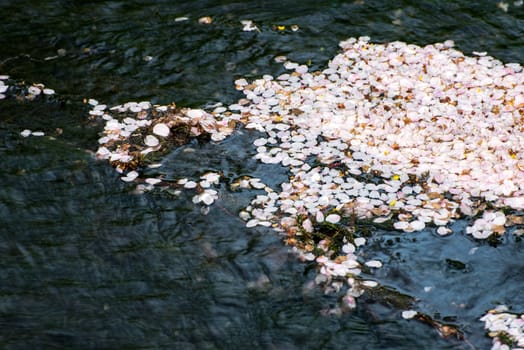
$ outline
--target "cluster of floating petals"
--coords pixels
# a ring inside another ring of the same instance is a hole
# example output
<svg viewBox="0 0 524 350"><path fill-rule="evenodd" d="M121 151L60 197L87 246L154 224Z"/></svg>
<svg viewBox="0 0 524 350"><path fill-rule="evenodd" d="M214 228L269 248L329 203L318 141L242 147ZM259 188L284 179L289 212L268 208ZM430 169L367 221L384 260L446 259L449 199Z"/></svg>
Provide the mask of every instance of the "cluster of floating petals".
<svg viewBox="0 0 524 350"><path fill-rule="evenodd" d="M45 87L45 84L37 83L29 85L24 82L18 82L11 79L9 75L0 75L0 100L8 98L14 98L21 101L31 101L40 96L50 96L55 94L55 90ZM44 132L39 130L35 131L29 129L25 129L20 132L21 137L38 136L45 136Z"/></svg>
<svg viewBox="0 0 524 350"><path fill-rule="evenodd" d="M287 166L292 174L288 182L281 184L280 193L266 188L267 195L258 195L242 215L249 227L259 224L280 229L304 260L316 260L328 285L335 279L346 278L350 287L344 300L351 306L367 284L356 278L362 266L353 252L331 248L339 237L355 236L352 227L353 220L370 220L378 224L389 223L399 230L411 232L433 227L440 236L452 233L446 225L458 218L482 216L467 231L479 240L494 233L503 234L506 222L502 211L483 212L487 207L519 210L524 209L524 120L524 73L520 64L504 64L482 53L470 58L454 48L451 41L422 47L399 42L372 44L367 37L341 42L343 52L332 59L324 71L310 72L307 66L285 61L283 66L290 71L275 78L268 75L251 82L241 78L234 83L246 96L235 107L245 120L246 128L264 132L265 136L254 140L260 162ZM380 261L363 263L368 267L381 267Z"/></svg>
<svg viewBox="0 0 524 350"><path fill-rule="evenodd" d="M211 205L217 198L218 200L218 193L216 190L212 189L205 189L203 192L193 197L193 203L197 204L202 202L206 205Z"/></svg>
<svg viewBox="0 0 524 350"><path fill-rule="evenodd" d="M493 338L492 350L515 350L524 349L524 315L519 315L508 312L508 307L501 305L490 311L480 319L484 322L489 336Z"/></svg>
<svg viewBox="0 0 524 350"><path fill-rule="evenodd" d="M506 223L506 219L505 214L501 211L494 212L492 211L485 211L482 217L474 221L473 225L466 228L466 232L474 237L478 239L485 239L495 232L496 233L504 233L505 229L504 226Z"/></svg>
<svg viewBox="0 0 524 350"><path fill-rule="evenodd" d="M42 95L45 96L54 95L55 93L54 89L47 88L44 84L36 83L29 85L23 82L17 82L12 80L9 75L0 75L0 100L4 99L9 96L13 96L18 99L33 100L37 97Z"/></svg>
<svg viewBox="0 0 524 350"><path fill-rule="evenodd" d="M220 181L220 174L212 172L210 172L201 176L199 182L194 181L183 178L178 180L178 184L183 186L183 188L188 189L199 189L200 193L194 196L192 200L194 204L202 203L209 206L218 198L218 191L212 188L214 185L218 185Z"/></svg>
<svg viewBox="0 0 524 350"><path fill-rule="evenodd" d="M188 142L191 138L208 135L213 141L220 141L232 133L236 121L224 114L219 118L214 111L210 113L200 109L178 108L174 105L166 106L154 106L147 102L131 102L109 108L93 99L85 101L93 107L89 115L105 120L103 135L99 140L99 147L96 154L99 159L107 159L123 176L123 181L129 181L141 168L150 163L151 155L157 152L164 152L174 145L179 146ZM149 180L149 184L157 184L162 181ZM217 107L218 112L224 112L222 108ZM133 175L129 176L129 172L133 172ZM204 202L208 202L207 198Z"/></svg>
<svg viewBox="0 0 524 350"><path fill-rule="evenodd" d="M360 272L383 266L379 260L362 261L356 254L357 247L366 242L355 229L355 221L364 220L411 232L433 227L440 236L452 233L447 224L461 217L479 218L466 231L479 240L495 233L502 234L510 222L502 210L511 209L518 218L524 206L524 72L520 64L505 64L480 52L471 58L454 49L451 41L422 47L401 42L374 44L366 37L341 42L342 53L334 57L323 71L310 72L307 66L284 60L284 66L289 72L275 78L268 75L251 82L239 78L235 83L237 89L243 91L246 97L227 107L218 106L211 112L142 103L130 103L110 109L93 102L93 114L107 120L98 156L111 162L128 179L133 179L149 153L163 150L175 135L173 130L186 130L189 136L210 135L212 140L220 141L232 132L235 122L242 122L246 128L265 133L253 142L257 151L255 158L264 163L281 165L290 169L290 178L277 189L266 186L261 180L245 177L233 181L231 189L251 188L262 190L240 214L247 227L266 226L281 231L303 260L318 262L320 273L317 283L339 292L342 281L349 286L341 300L346 309L354 307L356 298L365 290L377 286L377 282L362 279ZM196 203L212 204L218 197L217 191L209 187L218 181L210 174L197 181L182 179L178 185L200 191L192 200ZM245 21L246 28L253 28L253 23Z"/></svg>
<svg viewBox="0 0 524 350"><path fill-rule="evenodd" d="M180 146L199 136L205 136L214 141L221 141L233 132L237 120L233 118L241 116L226 112L225 107L217 106L211 113L200 109L178 108L173 104L168 106L154 106L147 102L131 102L109 108L93 99L84 101L93 107L89 113L92 117L101 118L105 121L103 134L99 141L99 147L96 153L97 158L108 160L122 175L121 180L127 182L140 182L137 186L138 193L151 190L157 186L169 187L176 186L186 189L194 189L199 193L193 197L194 204L201 203L210 206L218 197L218 192L213 187L219 184L221 174L210 172L202 175L199 182L185 178L167 183L161 176L144 178L140 175L144 168L158 168L162 165L153 163L155 153L164 153L174 146ZM174 194L180 194L178 189Z"/></svg>
<svg viewBox="0 0 524 350"><path fill-rule="evenodd" d="M421 47L400 42L372 45L367 37L341 42L343 52L333 58L325 70L310 73L307 66L289 62L283 64L290 72L274 78L268 75L251 83L241 78L235 83L251 103L240 105L240 114L248 116L246 127L265 132L268 136L254 140L258 153L255 157L265 163L281 164L290 168L293 175L275 200L269 199L264 205L279 207L280 216L289 227L289 216L306 215L315 225L341 222L350 215L380 223L392 221L395 228L408 232L421 230L429 225L435 227L442 236L450 232L445 226L456 218L477 215L486 207L524 209L524 155L521 151L524 141L524 74L519 64L504 64L486 55L469 57L454 49L451 41ZM481 220L470 230L475 238L483 238L505 226L497 224L502 218L498 215L493 224L485 224L478 230Z"/></svg>

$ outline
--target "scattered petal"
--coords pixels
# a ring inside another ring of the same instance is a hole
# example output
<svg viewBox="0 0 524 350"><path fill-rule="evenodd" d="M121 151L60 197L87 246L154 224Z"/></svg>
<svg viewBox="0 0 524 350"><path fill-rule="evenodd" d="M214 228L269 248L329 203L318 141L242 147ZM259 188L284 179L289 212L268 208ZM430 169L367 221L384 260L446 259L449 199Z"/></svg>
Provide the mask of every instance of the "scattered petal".
<svg viewBox="0 0 524 350"><path fill-rule="evenodd" d="M334 224L338 223L341 219L340 215L336 214L329 214L325 219L325 221L330 223Z"/></svg>
<svg viewBox="0 0 524 350"><path fill-rule="evenodd" d="M170 132L170 129L166 124L162 123L157 123L153 128L153 133L157 135L162 137L166 137L169 136Z"/></svg>
<svg viewBox="0 0 524 350"><path fill-rule="evenodd" d="M147 178L146 177L145 182L152 185L155 185L162 182L162 180L157 178Z"/></svg>
<svg viewBox="0 0 524 350"><path fill-rule="evenodd" d="M139 175L138 172L134 171L130 171L130 172L126 174L126 176L121 177L121 180L126 182L130 182L135 180Z"/></svg>
<svg viewBox="0 0 524 350"><path fill-rule="evenodd" d="M402 317L405 319L411 319L415 317L418 313L417 311L411 310L407 310L402 312Z"/></svg>
<svg viewBox="0 0 524 350"><path fill-rule="evenodd" d="M188 181L183 184L184 188L190 189L195 188L197 187L197 183L193 181Z"/></svg>
<svg viewBox="0 0 524 350"><path fill-rule="evenodd" d="M382 263L380 261L376 260L370 260L365 263L365 265L369 267L378 268L382 267Z"/></svg>
<svg viewBox="0 0 524 350"><path fill-rule="evenodd" d="M362 281L361 284L363 286L373 288L378 286L378 283L376 281L366 280L364 281Z"/></svg>
<svg viewBox="0 0 524 350"><path fill-rule="evenodd" d="M151 135L147 135L144 141L145 144L150 147L155 147L159 145L159 141L155 136Z"/></svg>

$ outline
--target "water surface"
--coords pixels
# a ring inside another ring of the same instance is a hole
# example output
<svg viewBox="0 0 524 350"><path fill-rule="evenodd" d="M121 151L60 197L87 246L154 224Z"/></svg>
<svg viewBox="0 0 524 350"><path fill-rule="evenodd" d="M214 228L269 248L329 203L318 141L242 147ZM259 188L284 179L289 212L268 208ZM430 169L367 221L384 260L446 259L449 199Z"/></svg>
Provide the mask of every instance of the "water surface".
<svg viewBox="0 0 524 350"><path fill-rule="evenodd" d="M0 182L0 256L0 346L9 349L42 348L317 349L470 349L466 342L442 339L430 325L401 319L399 305L373 296L363 297L355 311L337 316L325 316L325 310L335 307L339 301L314 285L315 267L299 262L273 231L264 228L246 229L237 212L248 204L257 191L231 192L226 182L243 175L257 176L276 186L286 178L285 170L254 162L251 141L259 135L245 130L219 145L195 141L165 156L167 175L195 177L208 170L225 172L219 199L205 216L191 201L190 192L177 197L164 193L135 194L133 187L122 182L108 164L92 159L101 125L89 120L83 98L94 98L109 104L146 100L164 104L174 102L181 106L201 107L218 102L232 103L241 97L232 84L235 78L278 74L284 70L273 58L281 54L319 70L338 52L337 42L352 36L368 35L376 42L400 40L421 45L452 39L462 52L484 51L506 62L521 62L524 55L524 8L511 2L506 13L493 1L474 3L466 1L241 1L96 1L0 1L0 73L28 83L41 82L58 91L55 97L28 102L0 100ZM414 235L372 228L368 245L361 251L363 257L382 259L385 266L369 276L394 291L416 298L416 308L439 320L459 325L476 349L490 348L479 317L499 303L511 305L520 313L524 308L521 290L524 281L522 241L508 235L497 247L473 240L463 234L467 222L457 222L452 236L443 238L428 230ZM19 132L25 128L44 130L49 137L21 138ZM242 32L241 19L254 20L261 32ZM212 25L198 24L200 16L212 16ZM294 24L300 27L295 33L288 28ZM275 25L285 25L287 30L274 29Z"/></svg>

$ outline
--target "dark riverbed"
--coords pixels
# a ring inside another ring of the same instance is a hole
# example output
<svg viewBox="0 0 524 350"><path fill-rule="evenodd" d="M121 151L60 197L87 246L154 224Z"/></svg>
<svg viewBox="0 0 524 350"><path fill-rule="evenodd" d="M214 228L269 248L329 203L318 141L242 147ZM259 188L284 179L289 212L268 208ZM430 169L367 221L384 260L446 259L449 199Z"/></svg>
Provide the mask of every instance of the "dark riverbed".
<svg viewBox="0 0 524 350"><path fill-rule="evenodd" d="M232 103L240 97L232 82L239 77L255 78L284 71L273 57L283 55L319 70L338 52L338 41L354 36L368 35L376 42L400 40L421 45L452 39L463 52L486 51L502 61L524 63L524 7L510 1L506 12L494 1L330 1L188 1L179 5L171 1L50 1L0 1L0 72L19 82L42 83L57 91L55 96L32 101L0 100L0 182L0 347L8 349L46 348L291 349L455 349L489 349L491 342L478 318L498 304L510 305L518 313L524 313L524 243L510 234L495 246L466 237L464 220L454 224L452 236L441 238L430 230L409 234L372 228L369 243L359 252L363 257L378 258L385 264L370 277L395 292L416 298L415 308L444 323L456 324L465 334L467 341L441 338L435 329L421 322L403 320L399 304L380 297L368 296L358 300L358 309L340 316L324 316L326 310L334 307L339 301L314 285L315 267L299 262L270 228L247 229L237 215L257 191L231 192L223 182L220 199L205 216L191 201L190 192L177 197L164 193L135 194L132 186L121 181L109 164L94 159L100 125L89 120L83 98L94 98L109 105L148 99L154 103L201 107L219 102ZM227 179L250 174L276 186L287 178L284 170L255 162L251 141L259 135L244 130L218 145L196 141L166 155L167 170L172 177L196 177L206 170L223 171ZM42 130L49 136L23 138L19 134L23 129ZM240 19L253 20L261 31L243 32ZM197 23L201 16L212 16L212 25Z"/></svg>

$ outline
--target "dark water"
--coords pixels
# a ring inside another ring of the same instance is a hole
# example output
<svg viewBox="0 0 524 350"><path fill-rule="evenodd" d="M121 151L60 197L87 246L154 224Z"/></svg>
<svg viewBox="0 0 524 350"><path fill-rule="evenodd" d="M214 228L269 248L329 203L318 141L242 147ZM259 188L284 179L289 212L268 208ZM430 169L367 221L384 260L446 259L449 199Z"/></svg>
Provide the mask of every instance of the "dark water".
<svg viewBox="0 0 524 350"><path fill-rule="evenodd" d="M57 97L30 102L0 101L0 317L0 348L13 349L41 348L303 349L471 349L466 342L441 339L434 329L419 322L402 320L399 307L378 298L363 297L355 311L338 316L323 316L323 311L336 305L338 299L313 286L314 267L299 263L270 229L246 229L236 214L249 202L255 192L231 192L223 182L219 200L205 216L191 201L191 193L176 198L165 193L135 194L106 163L94 161L89 152L96 149L98 126L88 121L82 98L94 98L109 104L143 100L199 107L220 101L231 104L239 97L232 84L234 78L278 74L283 68L272 59L279 54L320 69L337 53L337 42L352 36L368 35L376 42L400 40L423 45L452 38L463 52L484 51L506 62L524 62L524 7L509 2L508 13L497 7L497 1L245 1L91 1L0 1L0 73L28 83L42 82L57 91ZM443 322L448 321L460 327L477 350L491 347L478 318L500 302L524 313L524 243L510 236L496 247L473 241L463 233L466 222L457 222L453 236L442 238L429 231L410 235L373 229L369 243L360 254L381 259L385 265L371 277L389 288L418 299L414 307ZM173 177L197 176L204 170L222 170L229 180L241 175L260 176L273 185L282 182L286 173L251 160L253 134L244 131L218 146L195 142L166 156L167 170ZM24 128L43 130L56 139L18 136ZM243 32L240 19L253 19L262 32ZM298 32L272 30L277 25L299 25ZM200 16L213 16L211 26L197 23ZM180 16L190 17L186 22L174 22Z"/></svg>

